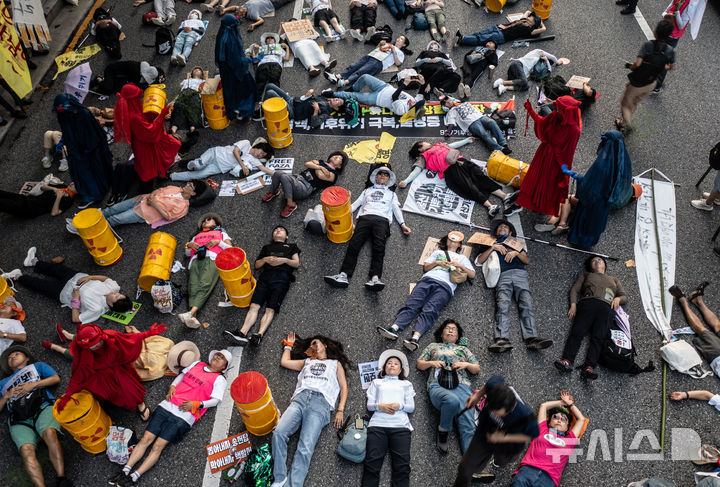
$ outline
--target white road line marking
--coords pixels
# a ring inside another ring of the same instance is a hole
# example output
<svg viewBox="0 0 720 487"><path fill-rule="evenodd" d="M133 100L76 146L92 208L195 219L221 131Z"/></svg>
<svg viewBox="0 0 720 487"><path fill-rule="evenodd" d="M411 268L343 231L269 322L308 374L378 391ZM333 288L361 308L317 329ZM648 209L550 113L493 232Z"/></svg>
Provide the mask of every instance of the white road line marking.
<svg viewBox="0 0 720 487"><path fill-rule="evenodd" d="M233 410L234 402L230 394L230 388L232 383L238 375L240 367L243 347L228 347L233 357L232 363L226 375L227 383L227 387L222 401L217 407L211 438L208 444L227 438L231 418ZM209 464L206 460L202 487L218 487L221 479L221 472L212 475Z"/></svg>
<svg viewBox="0 0 720 487"><path fill-rule="evenodd" d="M639 8L636 7L636 12L635 10L634 16L642 31L648 40L654 40L654 35L652 30L645 19L641 12Z"/></svg>
<svg viewBox="0 0 720 487"><path fill-rule="evenodd" d="M296 20L301 20L302 12L304 1L305 0L296 0L294 5L293 16Z"/></svg>

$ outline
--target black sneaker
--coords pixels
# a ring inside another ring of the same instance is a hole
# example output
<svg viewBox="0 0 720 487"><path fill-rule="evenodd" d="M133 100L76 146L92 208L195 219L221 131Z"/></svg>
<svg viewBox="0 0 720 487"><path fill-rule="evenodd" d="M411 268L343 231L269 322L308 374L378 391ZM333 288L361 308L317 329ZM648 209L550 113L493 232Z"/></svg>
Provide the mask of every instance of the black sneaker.
<svg viewBox="0 0 720 487"><path fill-rule="evenodd" d="M239 329L234 330L225 330L224 333L229 340L240 346L246 346L249 342L249 341L246 335L242 333Z"/></svg>
<svg viewBox="0 0 720 487"><path fill-rule="evenodd" d="M398 336L391 327L385 328L379 325L376 328L377 332L386 339L395 340L399 337Z"/></svg>
<svg viewBox="0 0 720 487"><path fill-rule="evenodd" d="M517 199L519 195L519 190L516 191L512 193L508 194L507 194L503 200L503 203L506 208L512 206L515 202Z"/></svg>
<svg viewBox="0 0 720 487"><path fill-rule="evenodd" d="M512 154L513 152L509 147L507 144L503 146L501 150L503 154L508 155Z"/></svg>
<svg viewBox="0 0 720 487"><path fill-rule="evenodd" d="M326 98L330 98L334 97L334 90L327 88L329 89L326 89L321 92L321 96L325 97Z"/></svg>
<svg viewBox="0 0 720 487"><path fill-rule="evenodd" d="M454 39L452 47L457 47L459 46L461 41L462 41L463 36L460 31L461 30L457 30L455 34L455 39Z"/></svg>
<svg viewBox="0 0 720 487"><path fill-rule="evenodd" d="M448 453L448 447L449 449L448 443L449 431L442 431L438 430L437 435L437 446L441 453L446 454Z"/></svg>
<svg viewBox="0 0 720 487"><path fill-rule="evenodd" d="M525 342L527 350L540 350L545 349L553 345L553 340L549 339L537 337L534 337L529 339Z"/></svg>
<svg viewBox="0 0 720 487"><path fill-rule="evenodd" d="M629 6L628 6L619 12L621 13L619 14L626 15L633 14L636 12L636 8L633 8Z"/></svg>
<svg viewBox="0 0 720 487"><path fill-rule="evenodd" d="M403 346L411 352L412 352L416 351L419 347L418 340L415 338L411 338L413 339L407 340L408 339L403 340Z"/></svg>
<svg viewBox="0 0 720 487"><path fill-rule="evenodd" d="M116 486L120 485L119 482L126 477L125 472L121 471L112 476L109 480L108 478L108 484L112 486Z"/></svg>
<svg viewBox="0 0 720 487"><path fill-rule="evenodd" d="M516 204L512 204L504 210L503 214L506 218L512 215L521 211L522 211L522 207Z"/></svg>
<svg viewBox="0 0 720 487"><path fill-rule="evenodd" d="M249 340L249 344L253 346L259 346L262 340L263 336L263 335L259 333L256 333L252 334Z"/></svg>

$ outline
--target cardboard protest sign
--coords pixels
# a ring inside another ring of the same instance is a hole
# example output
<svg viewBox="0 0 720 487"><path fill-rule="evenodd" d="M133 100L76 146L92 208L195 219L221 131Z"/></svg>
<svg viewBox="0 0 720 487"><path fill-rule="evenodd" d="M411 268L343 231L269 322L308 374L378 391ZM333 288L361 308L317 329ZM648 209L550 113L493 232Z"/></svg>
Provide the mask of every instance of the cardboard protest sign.
<svg viewBox="0 0 720 487"><path fill-rule="evenodd" d="M249 438L248 431L244 432L210 444L206 446L206 452L211 471L214 474L245 460L250 455L252 448Z"/></svg>
<svg viewBox="0 0 720 487"><path fill-rule="evenodd" d="M440 240L439 238L429 237L426 242L425 246L418 262L419 265L423 265L425 261L434 251L439 249L438 245ZM464 244L460 253L469 259L471 254L472 248Z"/></svg>
<svg viewBox="0 0 720 487"><path fill-rule="evenodd" d="M312 39L318 36L317 32L315 31L310 19L306 18L305 19L288 22L284 22L281 24L288 41L291 42L295 42L304 39Z"/></svg>

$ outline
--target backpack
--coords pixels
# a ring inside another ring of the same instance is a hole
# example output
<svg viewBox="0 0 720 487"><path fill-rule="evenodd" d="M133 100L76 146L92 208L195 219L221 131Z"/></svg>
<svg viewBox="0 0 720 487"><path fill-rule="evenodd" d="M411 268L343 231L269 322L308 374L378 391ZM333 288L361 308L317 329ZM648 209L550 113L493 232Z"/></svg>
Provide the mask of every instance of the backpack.
<svg viewBox="0 0 720 487"><path fill-rule="evenodd" d="M634 70L627 74L630 81L642 86L649 84L656 80L659 75L665 71L665 66L668 62L668 58L665 54L665 50L666 42L653 41L653 51L645 56L640 66Z"/></svg>
<svg viewBox="0 0 720 487"><path fill-rule="evenodd" d="M166 27L162 26L156 29L155 34L155 42L153 47L155 48L157 54L162 55L167 55L171 53L174 45L174 35L172 31Z"/></svg>
<svg viewBox="0 0 720 487"><path fill-rule="evenodd" d="M356 415L352 424L350 426L351 417L347 418L342 428L336 433L340 440L337 451L338 455L346 459L355 463L362 463L366 455L367 429L367 423L365 419L360 417L360 415Z"/></svg>
<svg viewBox="0 0 720 487"><path fill-rule="evenodd" d="M600 365L614 371L635 375L640 373L653 371L656 368L651 360L645 368L640 368L635 362L635 358L637 354L634 346L629 336L620 328L618 312L616 313L611 326L600 356L599 361Z"/></svg>
<svg viewBox="0 0 720 487"><path fill-rule="evenodd" d="M393 32L392 28L385 24L382 28L378 28L368 41L371 44L375 45L379 44L381 40L385 40L387 42L392 42Z"/></svg>
<svg viewBox="0 0 720 487"><path fill-rule="evenodd" d="M711 150L709 156L709 163L711 168L718 170L720 170L720 142L714 146Z"/></svg>
<svg viewBox="0 0 720 487"><path fill-rule="evenodd" d="M529 78L530 80L537 81L541 80L547 76L548 76L550 72L549 67L547 61L541 59L534 65L530 73Z"/></svg>
<svg viewBox="0 0 720 487"><path fill-rule="evenodd" d="M541 89L547 98L554 100L561 96L572 94L572 90L566 86L566 81L562 76L550 74L538 82Z"/></svg>
<svg viewBox="0 0 720 487"><path fill-rule="evenodd" d="M505 130L516 126L516 115L514 111L510 110L496 110L491 113L490 117L496 122L501 130Z"/></svg>
<svg viewBox="0 0 720 487"><path fill-rule="evenodd" d="M359 123L359 118L362 112L360 105L358 101L354 99L345 99L345 121L347 125L351 128L356 127Z"/></svg>

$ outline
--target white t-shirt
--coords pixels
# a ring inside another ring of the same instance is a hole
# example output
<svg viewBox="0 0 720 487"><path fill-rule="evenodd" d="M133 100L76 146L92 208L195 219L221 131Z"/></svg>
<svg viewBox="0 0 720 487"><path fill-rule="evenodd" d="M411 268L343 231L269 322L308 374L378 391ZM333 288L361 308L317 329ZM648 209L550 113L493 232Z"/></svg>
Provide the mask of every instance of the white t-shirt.
<svg viewBox="0 0 720 487"><path fill-rule="evenodd" d="M392 66L395 62L395 60L391 52L392 51L382 51L378 46L367 55L382 62L382 71ZM400 49L393 45L392 47L401 63L404 61L404 53Z"/></svg>
<svg viewBox="0 0 720 487"><path fill-rule="evenodd" d="M311 0L309 1L311 8L311 14L314 16L315 13L320 10L325 9L331 9L329 0Z"/></svg>
<svg viewBox="0 0 720 487"><path fill-rule="evenodd" d="M340 387L337 378L338 361L333 359L320 360L314 359L306 359L305 364L299 374L296 387L293 398L303 390L308 390L322 393L324 397L333 409L334 409L340 391Z"/></svg>
<svg viewBox="0 0 720 487"><path fill-rule="evenodd" d="M235 147L239 148L241 153L241 157L245 166L252 171L261 165L260 161L249 153L252 144L247 140L241 140L230 146L222 146L214 148L215 152L215 159L222 173L230 172L237 178L242 170L238 162L233 153Z"/></svg>
<svg viewBox="0 0 720 487"><path fill-rule="evenodd" d="M186 89L192 89L198 91L199 91L200 87L200 86L204 81L203 79L193 78L189 78L184 80L180 83L181 90Z"/></svg>
<svg viewBox="0 0 720 487"><path fill-rule="evenodd" d="M26 332L20 321L16 319L4 318L0 318L0 353L4 352L8 348L13 344L13 340L9 338L2 338L2 333L15 334L25 334Z"/></svg>
<svg viewBox="0 0 720 487"><path fill-rule="evenodd" d="M104 281L94 280L89 280L79 288L80 296L80 312L79 319L82 324L93 323L103 315L109 308L105 296L112 292L120 292L120 287L116 281L108 278ZM61 292L59 299L63 307L69 307L72 299L71 294L79 279L89 275L84 273L78 273L66 283Z"/></svg>
<svg viewBox="0 0 720 487"><path fill-rule="evenodd" d="M447 284L450 288L453 295L457 285L450 281L450 270L441 266L437 266L424 274L422 278L426 277ZM472 269L473 267L469 259L463 255L452 251L448 251L451 261L459 264L468 269ZM447 257L444 250L435 250L424 262L428 264L438 261L447 261Z"/></svg>

